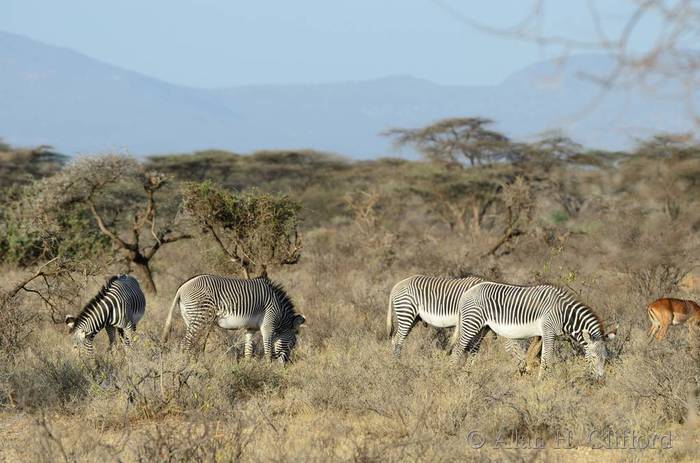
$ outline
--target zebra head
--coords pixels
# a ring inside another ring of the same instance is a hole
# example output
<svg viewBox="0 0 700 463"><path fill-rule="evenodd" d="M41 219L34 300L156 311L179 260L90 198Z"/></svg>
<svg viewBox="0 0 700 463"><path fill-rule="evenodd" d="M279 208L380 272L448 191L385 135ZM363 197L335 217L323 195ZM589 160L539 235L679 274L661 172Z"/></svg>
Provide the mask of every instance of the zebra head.
<svg viewBox="0 0 700 463"><path fill-rule="evenodd" d="M65 323L69 329L68 333L72 336L74 349L80 349L81 347L88 352L92 352L92 342L95 336L95 334L88 331L81 325L76 325L77 318L69 315L65 317Z"/></svg>
<svg viewBox="0 0 700 463"><path fill-rule="evenodd" d="M584 329L582 332L583 344L585 357L589 364L593 373L598 379L603 377L604 373L604 365L608 357L606 342L615 337L615 331L611 332L606 335L595 338L592 337L589 331Z"/></svg>
<svg viewBox="0 0 700 463"><path fill-rule="evenodd" d="M289 326L273 335L273 357L277 358L282 364L289 362L292 350L296 344L296 340L299 329L305 322L305 317L300 314L295 314Z"/></svg>

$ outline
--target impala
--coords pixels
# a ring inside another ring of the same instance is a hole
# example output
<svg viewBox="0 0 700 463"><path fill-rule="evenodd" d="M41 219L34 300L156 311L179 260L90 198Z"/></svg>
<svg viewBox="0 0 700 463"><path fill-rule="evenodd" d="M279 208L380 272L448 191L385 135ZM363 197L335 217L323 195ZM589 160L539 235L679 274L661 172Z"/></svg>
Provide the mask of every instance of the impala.
<svg viewBox="0 0 700 463"><path fill-rule="evenodd" d="M700 325L700 306L694 301L669 298L662 298L650 303L647 309L651 324L647 334L655 336L657 340L661 340L666 337L668 329L670 325L679 325L684 323L688 324L689 330L696 326Z"/></svg>

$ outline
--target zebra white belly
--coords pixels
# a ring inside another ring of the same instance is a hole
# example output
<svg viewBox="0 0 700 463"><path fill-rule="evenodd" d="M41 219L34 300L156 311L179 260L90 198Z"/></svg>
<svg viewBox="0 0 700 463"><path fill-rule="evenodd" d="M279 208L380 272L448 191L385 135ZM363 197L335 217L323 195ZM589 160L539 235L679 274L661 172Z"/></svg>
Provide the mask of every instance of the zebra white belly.
<svg viewBox="0 0 700 463"><path fill-rule="evenodd" d="M542 329L540 321L534 321L526 324L506 324L489 322L488 325L497 335L512 339L522 339L537 336L542 336Z"/></svg>
<svg viewBox="0 0 700 463"><path fill-rule="evenodd" d="M432 314L424 311L420 311L419 314L422 320L432 326L440 328L451 327L455 326L458 318L457 314L444 316L444 315Z"/></svg>
<svg viewBox="0 0 700 463"><path fill-rule="evenodd" d="M217 323L221 328L228 329L251 328L259 329L262 321L262 315L247 316L229 315L218 317Z"/></svg>

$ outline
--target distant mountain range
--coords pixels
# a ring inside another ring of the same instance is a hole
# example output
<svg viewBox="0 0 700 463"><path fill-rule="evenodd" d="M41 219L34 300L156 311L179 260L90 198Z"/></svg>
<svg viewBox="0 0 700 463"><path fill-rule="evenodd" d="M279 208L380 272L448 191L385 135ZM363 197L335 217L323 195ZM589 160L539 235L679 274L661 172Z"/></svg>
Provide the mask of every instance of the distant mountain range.
<svg viewBox="0 0 700 463"><path fill-rule="evenodd" d="M326 84L242 86L222 89L200 89L174 85L104 63L68 49L53 47L21 36L0 32L0 136L13 145L50 145L67 154L83 154L122 150L138 155L184 152L215 147L243 153L261 149L293 149L310 148L338 153L355 158L369 158L396 154L389 140L378 134L391 127L418 127L440 118L455 116L484 116L496 120L495 128L517 139L529 139L548 129L560 128L585 146L612 149L626 148L636 139L659 131L680 132L692 129L682 103L638 91L611 90L591 108L580 114L599 95L600 87L578 76L581 72L596 73L609 69L613 62L604 55L571 56L562 70L554 61L540 62L516 73L498 85L477 87L440 85L408 76L392 76L377 80Z"/></svg>

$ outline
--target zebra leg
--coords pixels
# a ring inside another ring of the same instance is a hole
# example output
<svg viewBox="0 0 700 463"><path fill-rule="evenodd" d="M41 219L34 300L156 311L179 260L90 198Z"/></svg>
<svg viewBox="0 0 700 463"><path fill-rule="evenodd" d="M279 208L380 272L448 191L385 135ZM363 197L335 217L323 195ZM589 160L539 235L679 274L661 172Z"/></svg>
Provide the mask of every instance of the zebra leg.
<svg viewBox="0 0 700 463"><path fill-rule="evenodd" d="M506 351L510 353L514 359L518 370L521 374L525 372L525 362L526 354L523 348L521 339L514 339L506 338L505 345Z"/></svg>
<svg viewBox="0 0 700 463"><path fill-rule="evenodd" d="M109 341L109 348L110 352L113 348L116 340L116 330L114 326L108 325L105 328L105 329L107 333Z"/></svg>
<svg viewBox="0 0 700 463"><path fill-rule="evenodd" d="M460 310L460 315L459 326L455 328L459 330L458 337L452 348L450 363L457 364L467 350L472 353L477 351L483 338L488 330L484 327L485 318L478 308L471 308L465 311Z"/></svg>
<svg viewBox="0 0 700 463"><path fill-rule="evenodd" d="M182 341L182 349L189 354L193 353L197 344L201 344L201 351L205 351L206 339L214 321L216 314L216 308L207 301L194 304L183 304L181 301L181 310L186 327L185 337Z"/></svg>
<svg viewBox="0 0 700 463"><path fill-rule="evenodd" d="M186 332L182 342L182 349L188 353L192 353L195 342L199 336L199 330L192 324L187 327Z"/></svg>
<svg viewBox="0 0 700 463"><path fill-rule="evenodd" d="M132 324L128 324L125 329L121 330L121 333L122 337L125 347L129 348L131 344L135 333L135 329Z"/></svg>
<svg viewBox="0 0 700 463"><path fill-rule="evenodd" d="M252 358L254 350L253 347L253 339L255 332L256 331L251 330L247 330L245 334L244 358Z"/></svg>
<svg viewBox="0 0 700 463"><path fill-rule="evenodd" d="M415 326L417 319L416 315L411 313L408 317L404 318L400 318L397 311L397 326L396 331L392 340L393 352L396 357L400 357L403 343L413 327Z"/></svg>
<svg viewBox="0 0 700 463"><path fill-rule="evenodd" d="M264 326L260 329L263 340L264 358L271 362L273 359L272 333L271 329L265 326Z"/></svg>
<svg viewBox="0 0 700 463"><path fill-rule="evenodd" d="M480 345L484 338L489 332L489 328L485 325L470 342L468 345L466 350L471 354L477 353L480 348Z"/></svg>
<svg viewBox="0 0 700 463"><path fill-rule="evenodd" d="M549 333L545 332L542 337L542 343L541 360L539 373L538 380L542 380L544 376L545 372L550 360L553 350L555 337L553 333Z"/></svg>
<svg viewBox="0 0 700 463"><path fill-rule="evenodd" d="M86 336L83 341L83 346L84 352L88 355L86 356L93 357L94 355L94 346L93 342L94 340L94 336L90 335L92 336Z"/></svg>

